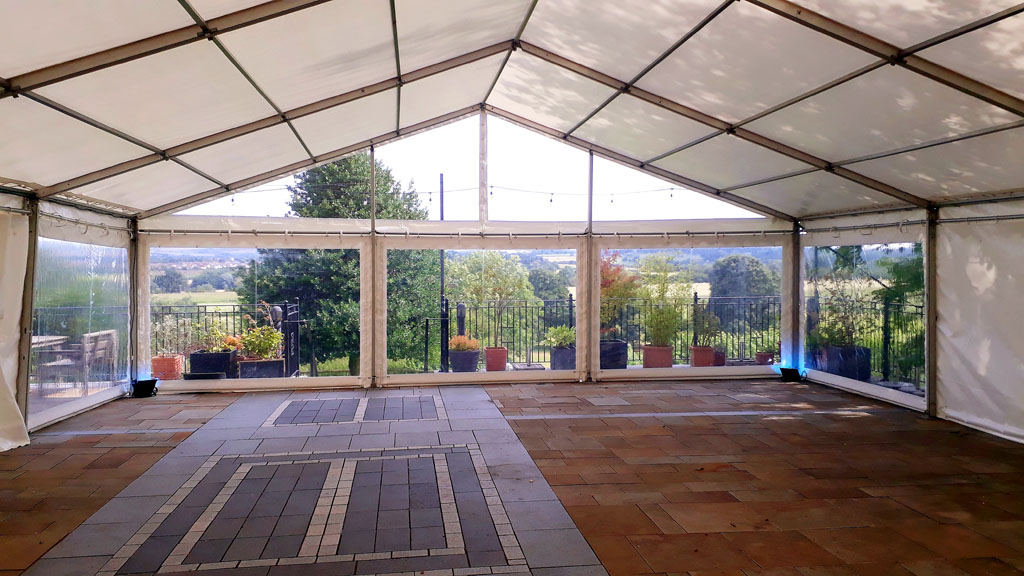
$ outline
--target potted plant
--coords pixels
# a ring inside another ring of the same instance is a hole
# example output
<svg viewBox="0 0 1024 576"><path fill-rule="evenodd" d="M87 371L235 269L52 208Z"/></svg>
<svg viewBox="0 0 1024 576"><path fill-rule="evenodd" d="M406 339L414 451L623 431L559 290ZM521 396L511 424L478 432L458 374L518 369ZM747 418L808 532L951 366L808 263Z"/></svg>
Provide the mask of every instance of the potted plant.
<svg viewBox="0 0 1024 576"><path fill-rule="evenodd" d="M713 366L725 366L727 363L727 351L726 346L720 345L713 346L714 351L714 355Z"/></svg>
<svg viewBox="0 0 1024 576"><path fill-rule="evenodd" d="M682 313L676 299L690 290L690 283L674 278L675 271L670 257L661 255L646 257L641 267L643 278L643 296L653 306L647 314L646 325L647 344L643 346L643 368L660 368L672 366L674 357L674 339L680 328Z"/></svg>
<svg viewBox="0 0 1024 576"><path fill-rule="evenodd" d="M550 364L552 370L576 370L576 328L562 325L549 327L545 338L541 343L551 348L551 360Z"/></svg>
<svg viewBox="0 0 1024 576"><path fill-rule="evenodd" d="M770 365L774 362L775 354L775 348L769 346L765 346L758 350L755 354L757 364L762 365Z"/></svg>
<svg viewBox="0 0 1024 576"><path fill-rule="evenodd" d="M225 378L238 378L238 367L237 360L238 352L237 339L228 340L228 336L223 333L218 326L199 326L194 329L195 342L194 351L189 354L189 361L191 378L217 378L219 374L223 374Z"/></svg>
<svg viewBox="0 0 1024 576"><path fill-rule="evenodd" d="M486 371L505 371L508 357L508 351L506 347L498 346L485 347L485 365Z"/></svg>
<svg viewBox="0 0 1024 576"><path fill-rule="evenodd" d="M178 351L185 347L192 338L192 322L187 319L168 315L153 323L151 330L151 339L154 354L151 360L151 370L153 378L161 380L180 380L184 371L184 354Z"/></svg>
<svg viewBox="0 0 1024 576"><path fill-rule="evenodd" d="M449 359L451 368L453 372L476 372L479 359L479 341L463 335L459 335L449 339Z"/></svg>
<svg viewBox="0 0 1024 576"><path fill-rule="evenodd" d="M858 296L842 269L837 269L826 275L823 282L825 298L818 303L818 321L814 328L808 331L807 346L814 365L820 370L851 379L867 382L871 380L871 349L857 344L857 328Z"/></svg>
<svg viewBox="0 0 1024 576"><path fill-rule="evenodd" d="M600 284L601 292L600 319L601 323L600 360L600 369L626 369L628 359L628 346L621 328L621 316L631 299L635 297L639 288L639 278L625 269L624 265L618 263L619 256L618 252L603 252L600 261Z"/></svg>
<svg viewBox="0 0 1024 576"><path fill-rule="evenodd" d="M239 362L239 378L279 378L285 376L285 362L280 353L283 340L282 333L270 325L253 326L240 338L244 356Z"/></svg>
<svg viewBox="0 0 1024 576"><path fill-rule="evenodd" d="M698 303L694 305L693 316L694 334L693 343L690 347L690 366L713 366L715 358L715 352L713 345L721 331L719 318L712 312L706 303Z"/></svg>

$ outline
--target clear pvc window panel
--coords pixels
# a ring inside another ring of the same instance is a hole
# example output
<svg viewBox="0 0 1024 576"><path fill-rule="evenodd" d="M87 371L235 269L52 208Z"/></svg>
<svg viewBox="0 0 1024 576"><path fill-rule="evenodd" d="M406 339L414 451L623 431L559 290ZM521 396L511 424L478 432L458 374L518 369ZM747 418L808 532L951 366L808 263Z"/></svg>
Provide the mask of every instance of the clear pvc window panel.
<svg viewBox="0 0 1024 576"><path fill-rule="evenodd" d="M925 396L925 337L924 260L921 243L891 243L847 246L809 246L804 249L804 367L920 397Z"/></svg>
<svg viewBox="0 0 1024 576"><path fill-rule="evenodd" d="M216 188L216 184L173 162L163 161L148 166L105 179L89 185L71 190L70 194L137 210L148 210L202 192Z"/></svg>
<svg viewBox="0 0 1024 576"><path fill-rule="evenodd" d="M129 142L83 123L24 97L3 99L0 103L0 157L0 177L48 186L125 161L146 155L148 151Z"/></svg>
<svg viewBox="0 0 1024 576"><path fill-rule="evenodd" d="M1020 98L1024 98L1024 14L1020 14L945 42L921 52L920 56L950 68L960 73L1012 94Z"/></svg>
<svg viewBox="0 0 1024 576"><path fill-rule="evenodd" d="M290 128L285 124L272 127L239 137L183 155L181 160L224 183L232 183L307 159L308 156Z"/></svg>
<svg viewBox="0 0 1024 576"><path fill-rule="evenodd" d="M594 182L593 221L626 221L721 218L760 218L760 215L650 175L631 167L598 157L594 157Z"/></svg>
<svg viewBox="0 0 1024 576"><path fill-rule="evenodd" d="M905 146L972 131L1017 120L1017 116L900 67L885 66L839 86L755 121L747 126L751 130L831 161L847 160L869 154L893 150Z"/></svg>
<svg viewBox="0 0 1024 576"><path fill-rule="evenodd" d="M395 130L397 95L395 90L388 91L367 96L320 112L295 119L291 122L312 152L316 155L321 155L359 143Z"/></svg>
<svg viewBox="0 0 1024 576"><path fill-rule="evenodd" d="M760 204L773 207L793 216L800 217L831 212L851 211L900 204L898 200L874 190L851 181L822 171L817 171L806 174L774 181L732 191L732 193Z"/></svg>
<svg viewBox="0 0 1024 576"><path fill-rule="evenodd" d="M936 200L975 195L988 192L1007 191L1024 187L1024 164L1021 160L1020 150L1024 149L1024 127L992 134L851 165L851 169L920 196Z"/></svg>
<svg viewBox="0 0 1024 576"><path fill-rule="evenodd" d="M770 177L787 174L807 168L805 164L733 136L723 134L697 145L688 148L655 162L654 165L691 179L717 188L721 188L744 184Z"/></svg>
<svg viewBox="0 0 1024 576"><path fill-rule="evenodd" d="M711 133L714 129L629 95L620 95L577 130L574 134L593 143L642 161L646 161Z"/></svg>
<svg viewBox="0 0 1024 576"><path fill-rule="evenodd" d="M711 115L733 122L746 118L823 84L871 62L873 58L865 53L748 3L734 3L638 82L640 87Z"/></svg>
<svg viewBox="0 0 1024 576"><path fill-rule="evenodd" d="M375 158L385 166L401 188L406 191L413 191L418 201L419 208L426 211L426 220L440 220L442 207L441 182L443 177L444 187L443 205L445 221L477 221L479 217L479 115L469 117L377 147L375 151Z"/></svg>
<svg viewBox="0 0 1024 576"><path fill-rule="evenodd" d="M589 158L587 153L489 114L488 119L488 211L490 220L507 221L587 221L587 206Z"/></svg>
<svg viewBox="0 0 1024 576"><path fill-rule="evenodd" d="M400 60L403 71L408 72L513 38L521 25L531 4L530 0L515 0L500 2L485 0L397 0L395 4Z"/></svg>
<svg viewBox="0 0 1024 576"><path fill-rule="evenodd" d="M700 0L684 2L631 0L627 1L601 0L586 2L539 2L523 34L523 39L576 62L601 71L623 81L629 81L668 49L719 5L718 0Z"/></svg>
<svg viewBox="0 0 1024 576"><path fill-rule="evenodd" d="M34 304L32 312L32 339L29 372L29 411L34 418L49 420L69 404L128 384L130 312L128 253L126 249L41 238L38 245ZM76 405L78 411L87 407L79 401Z"/></svg>
<svg viewBox="0 0 1024 576"><path fill-rule="evenodd" d="M840 2L833 0L801 0L799 4L842 23L904 48L957 28L1014 5L1017 0L973 0L969 1L943 0L932 2L910 2L903 0L859 0Z"/></svg>
<svg viewBox="0 0 1024 576"><path fill-rule="evenodd" d="M505 58L505 54L498 54L448 71L432 75L420 80L403 85L401 89L401 127L406 127L435 118L454 111L481 103L485 98L498 73Z"/></svg>
<svg viewBox="0 0 1024 576"><path fill-rule="evenodd" d="M348 92L396 76L394 47L389 4L375 0L353 0L344 2L329 2L221 35L220 39L242 66L278 107L286 110Z"/></svg>
<svg viewBox="0 0 1024 576"><path fill-rule="evenodd" d="M50 0L46 2L28 1L7 2L0 6L0 21L4 22L4 41L11 48L0 51L0 77L7 78L113 48L162 33L193 25L193 21L176 0L157 0L142 2L135 0L106 0L101 7L94 3L75 0Z"/></svg>
<svg viewBox="0 0 1024 576"><path fill-rule="evenodd" d="M535 57L516 51L511 56L488 100L490 104L548 127L563 131L570 129L594 110L613 93L613 89Z"/></svg>
<svg viewBox="0 0 1024 576"><path fill-rule="evenodd" d="M778 247L747 247L621 249L600 251L600 366L602 370L619 370L634 367L654 368L769 365L780 361L782 313L781 303L782 249Z"/></svg>
<svg viewBox="0 0 1024 576"><path fill-rule="evenodd" d="M211 42L198 42L81 76L40 89L42 95L152 145L163 149L273 115L274 111L257 92Z"/></svg>

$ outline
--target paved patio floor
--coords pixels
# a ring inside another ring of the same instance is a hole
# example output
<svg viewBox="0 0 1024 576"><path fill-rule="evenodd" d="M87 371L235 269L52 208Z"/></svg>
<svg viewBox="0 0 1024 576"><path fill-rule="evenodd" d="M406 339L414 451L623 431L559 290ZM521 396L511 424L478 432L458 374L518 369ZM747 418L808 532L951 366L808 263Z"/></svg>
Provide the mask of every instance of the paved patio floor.
<svg viewBox="0 0 1024 576"><path fill-rule="evenodd" d="M376 390L161 396L151 399L118 401L33 435L33 445L0 455L0 576L23 572L32 576L133 575L194 571L212 575L426 574L452 576L482 574L592 575L691 574L807 576L875 574L977 576L1020 573L1024 566L1024 446L822 386L771 381L709 381L570 385L472 386Z"/></svg>

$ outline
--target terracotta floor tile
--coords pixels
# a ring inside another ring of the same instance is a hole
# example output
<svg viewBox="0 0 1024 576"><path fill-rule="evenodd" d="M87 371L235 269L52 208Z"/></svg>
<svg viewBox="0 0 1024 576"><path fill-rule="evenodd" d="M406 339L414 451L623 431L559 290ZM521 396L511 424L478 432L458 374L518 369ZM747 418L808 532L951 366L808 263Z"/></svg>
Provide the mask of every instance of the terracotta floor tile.
<svg viewBox="0 0 1024 576"><path fill-rule="evenodd" d="M984 522L968 524L967 527L991 539L1008 546L1017 551L1019 556L1024 556L1024 521L999 521L995 522Z"/></svg>
<svg viewBox="0 0 1024 576"><path fill-rule="evenodd" d="M655 572L675 572L697 570L719 570L736 568L740 569L755 568L756 564L720 534L681 534L683 535L633 536L628 538L640 554Z"/></svg>
<svg viewBox="0 0 1024 576"><path fill-rule="evenodd" d="M945 559L931 559L904 563L903 566L916 576L969 576L965 572L956 567Z"/></svg>
<svg viewBox="0 0 1024 576"><path fill-rule="evenodd" d="M584 536L615 534L620 535L643 534L657 534L662 532L637 505L610 506L567 506L566 510Z"/></svg>
<svg viewBox="0 0 1024 576"><path fill-rule="evenodd" d="M904 536L937 552L946 558L996 557L1016 555L1020 553L1011 547L993 540L973 530L960 525L939 523L929 519L892 524L892 528Z"/></svg>
<svg viewBox="0 0 1024 576"><path fill-rule="evenodd" d="M662 534L678 534L685 533L685 530L676 522L672 518L659 504L640 504L639 507L658 528Z"/></svg>
<svg viewBox="0 0 1024 576"><path fill-rule="evenodd" d="M892 563L867 563L863 564L852 564L848 567L859 576L911 576L912 573L900 564Z"/></svg>
<svg viewBox="0 0 1024 576"><path fill-rule="evenodd" d="M855 528L823 529L802 531L806 536L820 546L848 563L879 562L903 562L930 559L940 555L910 540L891 529L886 527L859 527Z"/></svg>
<svg viewBox="0 0 1024 576"><path fill-rule="evenodd" d="M725 537L763 568L836 565L844 563L838 558L826 551L797 531L787 531L783 532L742 532L725 534Z"/></svg>
<svg viewBox="0 0 1024 576"><path fill-rule="evenodd" d="M1022 573L1018 568L1000 559L994 558L972 558L968 559L961 559L952 561L953 565L972 576L1018 576Z"/></svg>
<svg viewBox="0 0 1024 576"><path fill-rule="evenodd" d="M738 503L699 503L677 504L663 504L662 508L682 527L689 533L730 532L736 532L766 530L775 529L767 522L765 517L746 504Z"/></svg>
<svg viewBox="0 0 1024 576"><path fill-rule="evenodd" d="M627 537L620 535L585 535L586 539L609 574L611 576L642 574L650 574L652 570L645 560L641 557Z"/></svg>

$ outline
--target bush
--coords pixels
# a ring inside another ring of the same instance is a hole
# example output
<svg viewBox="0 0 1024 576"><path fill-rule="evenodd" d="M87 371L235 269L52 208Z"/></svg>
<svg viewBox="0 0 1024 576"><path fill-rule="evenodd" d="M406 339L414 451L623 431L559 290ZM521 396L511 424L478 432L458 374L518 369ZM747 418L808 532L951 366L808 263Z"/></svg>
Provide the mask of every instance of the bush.
<svg viewBox="0 0 1024 576"><path fill-rule="evenodd" d="M479 350L479 341L468 337L459 335L454 337L449 340L449 349L453 351L472 351Z"/></svg>
<svg viewBox="0 0 1024 576"><path fill-rule="evenodd" d="M279 356L281 346L283 342L283 335L277 330L270 326L265 325L252 328L241 337L241 344L246 355L263 359L271 359Z"/></svg>
<svg viewBox="0 0 1024 576"><path fill-rule="evenodd" d="M576 331L575 327L571 327L562 325L564 326L555 326L548 328L546 336L541 343L554 348L566 348L575 346L576 340Z"/></svg>

